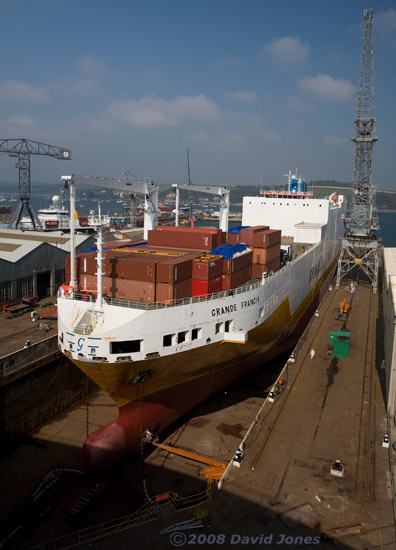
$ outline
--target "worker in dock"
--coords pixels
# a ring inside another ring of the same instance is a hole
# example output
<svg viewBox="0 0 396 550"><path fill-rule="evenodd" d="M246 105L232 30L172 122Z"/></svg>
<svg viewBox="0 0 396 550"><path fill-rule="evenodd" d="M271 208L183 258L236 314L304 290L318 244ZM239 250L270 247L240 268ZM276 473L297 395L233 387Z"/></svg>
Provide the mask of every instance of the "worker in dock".
<svg viewBox="0 0 396 550"><path fill-rule="evenodd" d="M310 353L310 357L312 360L315 356L315 351L313 347L312 346Z"/></svg>

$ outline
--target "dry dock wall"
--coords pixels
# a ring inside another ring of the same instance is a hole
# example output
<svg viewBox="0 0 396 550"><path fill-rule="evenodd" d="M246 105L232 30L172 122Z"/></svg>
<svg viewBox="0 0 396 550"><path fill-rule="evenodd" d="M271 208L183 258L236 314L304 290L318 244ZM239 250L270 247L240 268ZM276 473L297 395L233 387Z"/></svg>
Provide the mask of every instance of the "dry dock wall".
<svg viewBox="0 0 396 550"><path fill-rule="evenodd" d="M382 294L384 322L384 347L385 363L384 365L386 377L386 385L387 413L389 418L394 418L396 423L396 340L396 248L384 248L384 270Z"/></svg>
<svg viewBox="0 0 396 550"><path fill-rule="evenodd" d="M4 357L0 358L0 454L3 454L21 439L42 425L51 418L82 398L93 385L82 372L73 365L66 357L61 355L57 346L57 334L42 341L24 348Z"/></svg>

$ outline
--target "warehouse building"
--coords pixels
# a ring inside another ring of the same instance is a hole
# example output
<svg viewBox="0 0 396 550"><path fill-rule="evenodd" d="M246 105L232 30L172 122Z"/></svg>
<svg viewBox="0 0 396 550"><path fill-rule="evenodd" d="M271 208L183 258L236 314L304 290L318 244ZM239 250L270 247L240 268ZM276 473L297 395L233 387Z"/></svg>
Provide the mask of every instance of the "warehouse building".
<svg viewBox="0 0 396 550"><path fill-rule="evenodd" d="M70 235L62 232L44 232L0 229L0 303L19 300L27 296L35 296L39 298L54 295L61 284L65 283L65 264L66 258L70 253L71 240ZM91 235L75 235L76 252L78 253L94 245L95 240Z"/></svg>

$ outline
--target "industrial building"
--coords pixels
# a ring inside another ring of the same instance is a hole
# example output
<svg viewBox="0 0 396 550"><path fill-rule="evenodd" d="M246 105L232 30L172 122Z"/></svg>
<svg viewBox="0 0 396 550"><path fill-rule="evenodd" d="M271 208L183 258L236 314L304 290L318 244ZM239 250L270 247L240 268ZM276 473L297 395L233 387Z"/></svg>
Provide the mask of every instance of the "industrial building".
<svg viewBox="0 0 396 550"><path fill-rule="evenodd" d="M39 298L54 295L58 287L65 282L65 265L66 257L70 254L71 240L70 235L62 232L46 232L0 229L0 303L19 300L27 296L35 296ZM75 243L77 253L90 247L94 242L94 237L87 235L75 235Z"/></svg>

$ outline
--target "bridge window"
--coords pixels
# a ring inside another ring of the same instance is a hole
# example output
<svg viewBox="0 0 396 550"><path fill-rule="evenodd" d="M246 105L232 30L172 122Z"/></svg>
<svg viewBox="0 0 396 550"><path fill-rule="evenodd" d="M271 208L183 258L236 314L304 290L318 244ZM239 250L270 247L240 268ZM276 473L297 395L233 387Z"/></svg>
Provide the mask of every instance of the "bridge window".
<svg viewBox="0 0 396 550"><path fill-rule="evenodd" d="M191 340L196 340L201 338L201 329L199 328L193 328L191 332Z"/></svg>
<svg viewBox="0 0 396 550"><path fill-rule="evenodd" d="M187 332L185 331L181 332L179 332L177 336L177 343L182 343L186 341L186 336Z"/></svg>
<svg viewBox="0 0 396 550"><path fill-rule="evenodd" d="M215 330L215 334L219 334L221 332L223 325L223 323L222 322L218 322L217 324L216 322Z"/></svg>
<svg viewBox="0 0 396 550"><path fill-rule="evenodd" d="M136 353L141 351L141 344L142 340L133 340L129 341L110 342L110 354Z"/></svg>
<svg viewBox="0 0 396 550"><path fill-rule="evenodd" d="M229 321L225 321L225 325L224 332L228 333L228 331L229 333L232 326L233 321L231 320L227 320Z"/></svg>

